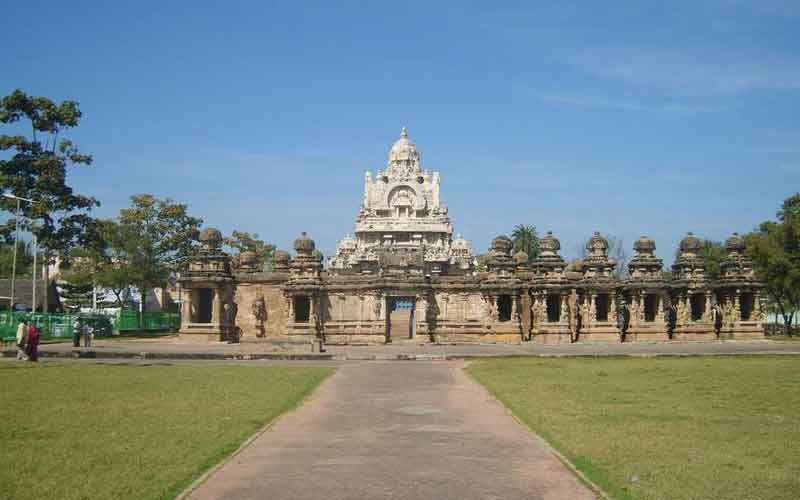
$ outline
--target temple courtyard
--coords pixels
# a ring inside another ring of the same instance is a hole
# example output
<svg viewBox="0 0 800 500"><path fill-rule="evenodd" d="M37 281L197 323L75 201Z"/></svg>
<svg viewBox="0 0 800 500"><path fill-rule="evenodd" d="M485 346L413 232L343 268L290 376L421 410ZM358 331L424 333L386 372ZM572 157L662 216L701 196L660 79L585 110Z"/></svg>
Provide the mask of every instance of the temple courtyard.
<svg viewBox="0 0 800 500"><path fill-rule="evenodd" d="M800 486L800 450L787 444L800 441L800 344L791 342L754 341L596 346L595 352L517 356L503 350L492 357L470 360L448 358L481 357L481 346L384 346L384 357L374 350L374 359L414 359L418 361L367 361L322 359L309 352L304 361L234 360L209 356L206 361L177 356L179 344L159 359L113 357L69 360L47 356L38 366L0 359L0 421L5 422L0 433L0 498L176 498L361 498L587 498L648 499L671 498L768 499L795 498ZM134 349L144 342L125 340L94 349ZM411 355L440 348L442 356Z"/></svg>

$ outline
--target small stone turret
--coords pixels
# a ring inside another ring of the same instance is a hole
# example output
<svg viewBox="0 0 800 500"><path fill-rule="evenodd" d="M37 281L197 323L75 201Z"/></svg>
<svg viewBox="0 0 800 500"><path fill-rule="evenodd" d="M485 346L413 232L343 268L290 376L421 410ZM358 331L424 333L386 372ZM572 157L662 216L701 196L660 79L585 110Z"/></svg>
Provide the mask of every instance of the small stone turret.
<svg viewBox="0 0 800 500"><path fill-rule="evenodd" d="M316 250L315 243L307 234L306 232L302 232L300 236L294 241L294 248L297 253L296 257L290 264L292 274L296 277L318 277L322 267L321 259L322 253Z"/></svg>
<svg viewBox="0 0 800 500"><path fill-rule="evenodd" d="M289 253L283 250L276 250L273 255L273 266L272 270L279 273L284 272L288 272L290 268L291 257Z"/></svg>
<svg viewBox="0 0 800 500"><path fill-rule="evenodd" d="M672 267L674 280L701 282L705 281L705 270L706 266L705 261L701 255L702 243L692 232L688 232L686 236L681 241L679 245L679 254L674 265Z"/></svg>
<svg viewBox="0 0 800 500"><path fill-rule="evenodd" d="M499 235L492 240L488 258L486 262L487 270L491 273L496 273L502 275L507 273L513 270L516 265L512 256L513 241L507 235Z"/></svg>
<svg viewBox="0 0 800 500"><path fill-rule="evenodd" d="M745 255L746 245L744 238L734 231L732 236L726 240L725 245L727 253L726 259L720 265L723 280L753 280L755 277L752 260Z"/></svg>
<svg viewBox="0 0 800 500"><path fill-rule="evenodd" d="M253 272L257 271L258 263L258 258L255 252L249 251L244 251L239 255L238 260L238 267L241 271L248 272Z"/></svg>
<svg viewBox="0 0 800 500"><path fill-rule="evenodd" d="M533 261L532 266L535 272L543 279L550 280L563 278L566 265L565 261L558 253L561 248L560 241L553 235L552 231L548 231L546 235L539 241L539 254Z"/></svg>
<svg viewBox="0 0 800 500"><path fill-rule="evenodd" d="M643 235L633 245L635 255L628 266L630 276L629 281L659 281L663 279L662 266L663 268L663 261L655 255L656 245L653 239Z"/></svg>
<svg viewBox="0 0 800 500"><path fill-rule="evenodd" d="M587 242L586 246L587 256L582 260L583 266L583 275L584 279L603 279L608 280L613 279L613 272L616 265L616 261L608 257L609 244L606 238L601 235L599 231L594 231L593 235Z"/></svg>

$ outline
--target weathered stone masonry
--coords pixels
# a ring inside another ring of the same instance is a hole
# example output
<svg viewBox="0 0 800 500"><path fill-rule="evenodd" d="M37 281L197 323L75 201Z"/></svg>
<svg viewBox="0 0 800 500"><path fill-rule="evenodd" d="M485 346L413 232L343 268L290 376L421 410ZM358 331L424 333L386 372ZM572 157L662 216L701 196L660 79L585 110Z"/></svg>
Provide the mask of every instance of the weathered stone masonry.
<svg viewBox="0 0 800 500"><path fill-rule="evenodd" d="M614 274L617 263L608 256L608 243L597 231L586 244L586 257L568 265L559 254L560 242L549 232L540 242L540 255L530 263L524 252L513 253L510 237L500 235L492 241L483 272L477 272L469 243L461 237L453 239L452 225L439 195L439 174L421 169L421 157L404 130L390 151L387 169L365 177L365 196L356 223L356 236L343 239L324 270L322 255L304 232L294 243L295 256L276 250L271 273L255 269L256 256L246 251L235 260L221 250L222 236L216 229L206 229L201 236L202 248L180 280L186 292L182 310L182 337L221 340L238 334L245 340L304 337L330 344L371 344L393 342L497 342L518 343L623 342L754 338L763 336L761 297L762 285L756 280L751 262L744 254L744 239L735 233L726 242L727 255L719 281L707 281L700 240L690 233L683 238L670 280L665 279L654 241L644 236L634 243L635 256L628 265L629 278L620 282Z"/></svg>

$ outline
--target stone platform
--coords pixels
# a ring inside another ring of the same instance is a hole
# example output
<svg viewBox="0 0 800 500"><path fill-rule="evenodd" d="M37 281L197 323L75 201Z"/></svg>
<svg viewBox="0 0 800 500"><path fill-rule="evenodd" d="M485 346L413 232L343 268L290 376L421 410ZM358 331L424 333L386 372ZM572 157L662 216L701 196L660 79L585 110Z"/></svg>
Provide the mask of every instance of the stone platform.
<svg viewBox="0 0 800 500"><path fill-rule="evenodd" d="M153 359L218 360L361 360L465 359L488 357L536 356L669 356L759 354L781 354L800 355L800 342L782 342L767 340L726 340L703 342L680 342L596 344L588 343L564 344L549 344L528 343L516 345L502 344L397 344L370 346L327 346L324 352L319 352L319 346L308 343L243 343L239 344L211 343L192 344L167 338L149 340L96 340L92 348L73 348L71 343L47 344L40 346L41 358L82 359ZM17 350L7 347L0 353L0 357L14 358Z"/></svg>

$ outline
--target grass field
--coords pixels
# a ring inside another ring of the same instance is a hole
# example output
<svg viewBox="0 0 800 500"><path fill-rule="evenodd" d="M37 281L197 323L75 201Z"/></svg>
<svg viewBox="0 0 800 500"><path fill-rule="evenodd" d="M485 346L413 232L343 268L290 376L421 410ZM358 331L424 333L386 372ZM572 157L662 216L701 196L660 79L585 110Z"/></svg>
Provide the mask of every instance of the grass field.
<svg viewBox="0 0 800 500"><path fill-rule="evenodd" d="M537 359L486 360L473 363L467 370L520 419L550 443L613 497L620 499L770 499L800 499L800 356L744 357Z"/></svg>
<svg viewBox="0 0 800 500"><path fill-rule="evenodd" d="M123 499L154 499L174 497L203 472L232 452L248 437L278 415L296 406L332 371L327 368L268 366L108 365L102 364L62 363L26 364L6 361L0 364L0 498L17 500L49 498L70 499L108 498Z"/></svg>

